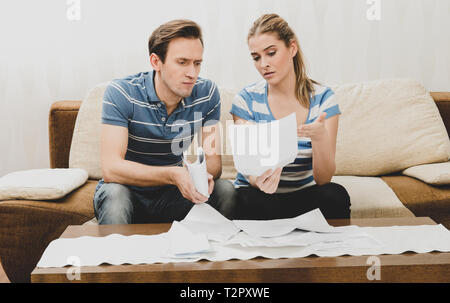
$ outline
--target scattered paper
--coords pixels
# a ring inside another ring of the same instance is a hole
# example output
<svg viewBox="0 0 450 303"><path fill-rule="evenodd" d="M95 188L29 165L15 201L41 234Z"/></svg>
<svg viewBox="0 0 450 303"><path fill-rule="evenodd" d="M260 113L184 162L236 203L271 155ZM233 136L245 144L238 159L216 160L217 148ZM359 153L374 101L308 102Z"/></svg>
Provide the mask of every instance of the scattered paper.
<svg viewBox="0 0 450 303"><path fill-rule="evenodd" d="M287 219L263 220L233 220L233 223L242 230L251 236L258 237L276 237L285 235L296 229L301 229L301 230L326 233L338 233L357 229L357 226L334 227L329 225L318 208L314 210L296 217Z"/></svg>
<svg viewBox="0 0 450 303"><path fill-rule="evenodd" d="M274 247L297 246L303 246L318 245L322 243L331 247L341 247L345 246L349 247L353 246L357 247L362 245L364 242L364 247L369 248L380 247L382 243L365 232L358 230L353 231L349 231L337 234L328 234L312 232L298 231L294 231L284 236L269 238L261 238L248 235L247 233L242 231L231 239L226 242L226 244L239 244L244 247L258 246L261 247ZM358 244L354 242L358 240Z"/></svg>
<svg viewBox="0 0 450 303"><path fill-rule="evenodd" d="M125 264L144 264L178 262L193 262L203 259L213 261L223 261L233 259L248 260L256 257L275 258L293 258L313 255L331 257L346 255L360 256L365 255L400 254L409 251L420 253L426 253L434 251L450 252L450 231L442 225L400 226L382 227L367 227L349 226L335 227L328 225L321 212L317 209L303 215L289 219L261 221L229 221L209 205L205 203L195 205L185 219L180 222L175 221L168 232L157 235L138 235L126 236L115 234L104 237L61 238L53 241L49 244L37 265L39 268L71 266L73 258L77 258L79 266L95 266L105 263L114 265Z"/></svg>
<svg viewBox="0 0 450 303"><path fill-rule="evenodd" d="M269 169L275 170L277 168L282 167L294 161L298 153L297 128L296 115L293 113L284 118L266 123L241 124L228 126L228 133L232 150L234 163L237 171L245 175L259 176Z"/></svg>
<svg viewBox="0 0 450 303"><path fill-rule="evenodd" d="M184 257L192 257L198 254L212 251L211 250L211 247L207 238L205 234L201 233L194 233L192 232L177 221L174 221L170 229L167 234L169 241L169 245L168 256L177 258Z"/></svg>
<svg viewBox="0 0 450 303"><path fill-rule="evenodd" d="M205 234L209 240L218 241L225 241L229 239L241 230L231 221L222 215L210 205L206 203L194 205L187 216L179 223L186 227L192 232Z"/></svg>

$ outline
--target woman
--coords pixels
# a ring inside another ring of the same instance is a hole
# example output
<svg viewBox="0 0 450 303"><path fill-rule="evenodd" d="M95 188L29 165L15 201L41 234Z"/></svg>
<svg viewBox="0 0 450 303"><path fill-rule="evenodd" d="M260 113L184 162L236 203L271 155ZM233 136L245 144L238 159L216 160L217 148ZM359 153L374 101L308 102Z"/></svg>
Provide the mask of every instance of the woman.
<svg viewBox="0 0 450 303"><path fill-rule="evenodd" d="M239 173L234 183L237 190L237 206L234 218L239 219L263 220L294 217L318 207L326 218L350 218L350 201L347 191L342 186L330 182L335 170L335 156L339 109L333 91L308 78L306 73L301 50L297 38L285 20L275 14L265 14L255 21L248 35L248 44L256 69L265 79L245 88L234 98L231 113L236 124L251 122L266 122L280 119L292 113L297 114L298 154L294 162L282 168L267 171L260 176L245 176Z"/></svg>

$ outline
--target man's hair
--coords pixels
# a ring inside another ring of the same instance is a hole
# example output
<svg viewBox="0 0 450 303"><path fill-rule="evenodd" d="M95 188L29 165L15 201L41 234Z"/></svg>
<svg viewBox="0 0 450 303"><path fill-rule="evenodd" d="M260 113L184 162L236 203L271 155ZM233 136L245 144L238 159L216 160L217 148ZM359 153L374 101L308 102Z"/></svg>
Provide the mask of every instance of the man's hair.
<svg viewBox="0 0 450 303"><path fill-rule="evenodd" d="M173 20L161 25L155 30L153 32L149 39L148 44L149 55L155 53L160 59L164 64L169 44L173 39L182 37L187 38L199 39L203 46L202 32L200 26L196 23L190 20L184 19L180 19L178 20Z"/></svg>

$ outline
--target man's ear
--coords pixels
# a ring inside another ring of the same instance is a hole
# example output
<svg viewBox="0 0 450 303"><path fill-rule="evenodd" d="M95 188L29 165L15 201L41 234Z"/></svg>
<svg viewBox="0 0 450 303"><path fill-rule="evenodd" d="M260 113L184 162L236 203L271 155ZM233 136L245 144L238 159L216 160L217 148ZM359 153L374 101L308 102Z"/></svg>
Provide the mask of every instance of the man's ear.
<svg viewBox="0 0 450 303"><path fill-rule="evenodd" d="M161 67L162 62L159 57L159 56L154 53L151 53L150 56L150 63L152 67L153 70L158 71L162 68Z"/></svg>

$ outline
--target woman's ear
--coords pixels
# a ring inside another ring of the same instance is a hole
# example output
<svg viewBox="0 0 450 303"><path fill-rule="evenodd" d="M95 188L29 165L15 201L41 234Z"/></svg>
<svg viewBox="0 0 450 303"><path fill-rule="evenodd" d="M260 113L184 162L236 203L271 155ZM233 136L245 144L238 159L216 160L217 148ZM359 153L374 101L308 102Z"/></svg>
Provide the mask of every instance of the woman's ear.
<svg viewBox="0 0 450 303"><path fill-rule="evenodd" d="M297 40L292 39L290 42L291 57L295 57L296 53L297 55L298 47L296 41Z"/></svg>
<svg viewBox="0 0 450 303"><path fill-rule="evenodd" d="M162 68L161 67L162 62L159 57L159 56L154 53L151 53L150 56L150 63L152 67L153 70L158 71Z"/></svg>

